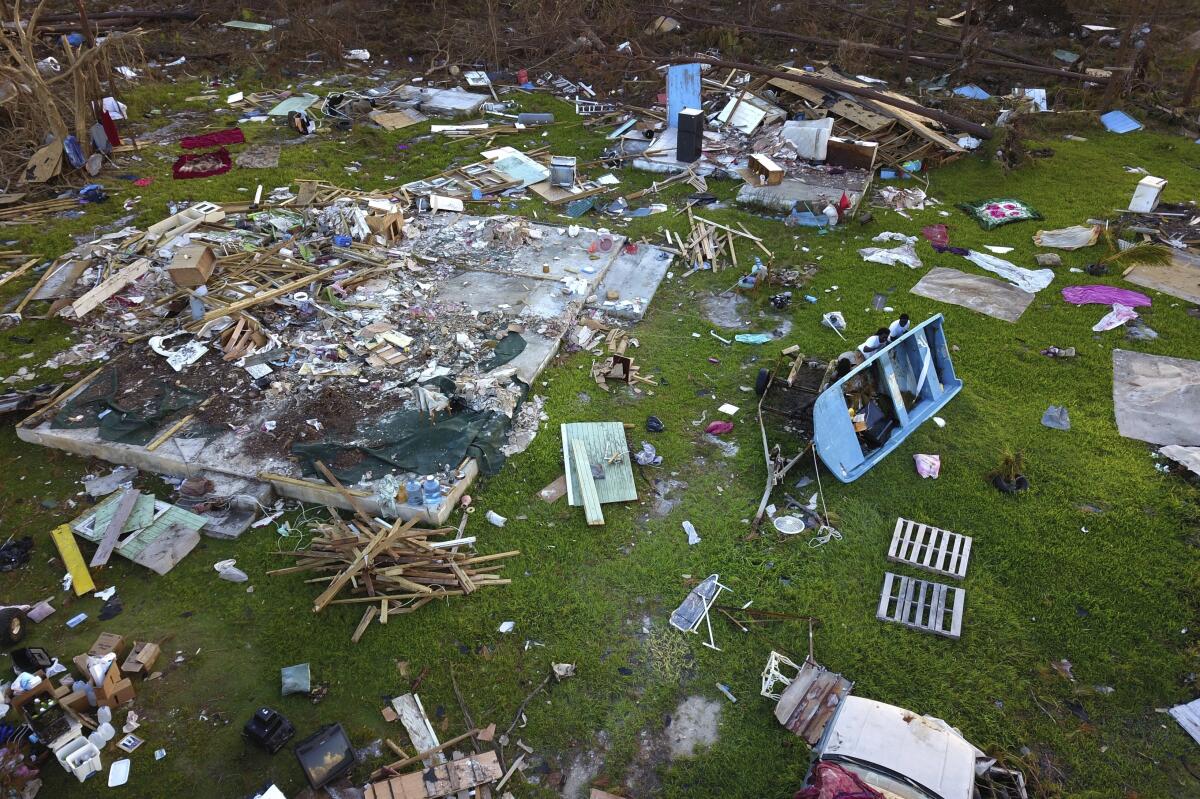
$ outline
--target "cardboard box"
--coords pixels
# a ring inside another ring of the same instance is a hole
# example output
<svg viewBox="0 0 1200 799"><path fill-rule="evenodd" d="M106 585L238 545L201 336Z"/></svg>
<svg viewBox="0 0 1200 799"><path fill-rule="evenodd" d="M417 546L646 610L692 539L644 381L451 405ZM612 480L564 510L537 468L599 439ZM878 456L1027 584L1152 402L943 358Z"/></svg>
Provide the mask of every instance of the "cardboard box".
<svg viewBox="0 0 1200 799"><path fill-rule="evenodd" d="M77 712L82 712L90 709L90 702L86 693L82 690L76 689L59 700L60 705L70 710Z"/></svg>
<svg viewBox="0 0 1200 799"><path fill-rule="evenodd" d="M749 159L749 168L759 180L759 185L781 185L785 175L783 168L766 156L761 154L752 154Z"/></svg>
<svg viewBox="0 0 1200 799"><path fill-rule="evenodd" d="M103 657L111 653L116 653L118 658L124 653L125 647L125 642L124 637L118 634L105 632L100 634L89 650L87 651L87 655L94 657Z"/></svg>
<svg viewBox="0 0 1200 799"><path fill-rule="evenodd" d="M151 671L160 654L160 647L152 642L136 642L121 667L122 674L131 675L139 675L144 676Z"/></svg>
<svg viewBox="0 0 1200 799"><path fill-rule="evenodd" d="M36 673L42 677L42 681L31 690L18 694L13 694L10 703L13 709L18 710L27 703L40 696L54 697L54 687L51 680L46 678L43 672Z"/></svg>
<svg viewBox="0 0 1200 799"><path fill-rule="evenodd" d="M194 287L205 285L215 269L216 257L212 249L205 245L188 245L177 250L173 259L167 269L168 274L176 285L183 287Z"/></svg>
<svg viewBox="0 0 1200 799"><path fill-rule="evenodd" d="M373 234L382 236L387 242L402 238L405 221L403 213L398 212L378 213L368 215L365 221Z"/></svg>
<svg viewBox="0 0 1200 799"><path fill-rule="evenodd" d="M132 681L128 678L124 678L117 682L111 691L107 693L106 700L116 706L125 704L131 701L135 698L135 692Z"/></svg>

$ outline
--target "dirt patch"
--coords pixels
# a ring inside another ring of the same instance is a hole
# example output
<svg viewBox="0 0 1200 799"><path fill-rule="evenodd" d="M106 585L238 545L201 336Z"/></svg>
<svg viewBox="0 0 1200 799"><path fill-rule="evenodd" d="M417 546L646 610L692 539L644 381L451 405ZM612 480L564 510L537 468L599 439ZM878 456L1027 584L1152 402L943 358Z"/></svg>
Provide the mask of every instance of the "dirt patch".
<svg viewBox="0 0 1200 799"><path fill-rule="evenodd" d="M730 293L713 295L703 300L701 306L705 317L716 326L728 329L743 329L749 327L750 323L746 316L750 311L750 302L740 295Z"/></svg>
<svg viewBox="0 0 1200 799"><path fill-rule="evenodd" d="M626 775L626 786L631 796L648 796L658 794L661 786L657 772L660 766L675 759L693 757L702 749L712 746L718 740L720 716L723 706L720 702L700 696L691 696L681 702L672 715L665 720L665 728L658 731L642 730L639 736L639 750Z"/></svg>

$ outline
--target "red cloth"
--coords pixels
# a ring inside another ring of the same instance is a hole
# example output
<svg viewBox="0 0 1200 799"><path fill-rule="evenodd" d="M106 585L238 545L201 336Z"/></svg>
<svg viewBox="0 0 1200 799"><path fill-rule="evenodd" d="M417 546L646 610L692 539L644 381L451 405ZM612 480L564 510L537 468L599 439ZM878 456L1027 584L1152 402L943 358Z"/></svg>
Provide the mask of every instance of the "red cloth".
<svg viewBox="0 0 1200 799"><path fill-rule="evenodd" d="M820 761L814 767L810 775L810 786L796 793L793 799L883 799L883 794L865 783L855 774L835 763Z"/></svg>
<svg viewBox="0 0 1200 799"><path fill-rule="evenodd" d="M706 433L714 435L720 435L731 432L734 428L734 425L730 422L722 420L718 420L710 423L706 428Z"/></svg>
<svg viewBox="0 0 1200 799"><path fill-rule="evenodd" d="M107 111L102 111L99 119L100 123L104 130L110 145L114 147L121 146L121 141L117 127L115 122Z"/></svg>
<svg viewBox="0 0 1200 799"><path fill-rule="evenodd" d="M224 147L217 150L205 153L195 153L182 155L173 165L173 178L178 179L190 179L207 177L222 174L229 171L232 167L232 161L229 153Z"/></svg>
<svg viewBox="0 0 1200 799"><path fill-rule="evenodd" d="M183 149L200 149L225 145L242 143L246 140L243 133L238 127L201 135L183 138L180 143Z"/></svg>
<svg viewBox="0 0 1200 799"><path fill-rule="evenodd" d="M925 227L922 230L922 235L936 247L948 247L949 239L947 227L943 224L938 224Z"/></svg>

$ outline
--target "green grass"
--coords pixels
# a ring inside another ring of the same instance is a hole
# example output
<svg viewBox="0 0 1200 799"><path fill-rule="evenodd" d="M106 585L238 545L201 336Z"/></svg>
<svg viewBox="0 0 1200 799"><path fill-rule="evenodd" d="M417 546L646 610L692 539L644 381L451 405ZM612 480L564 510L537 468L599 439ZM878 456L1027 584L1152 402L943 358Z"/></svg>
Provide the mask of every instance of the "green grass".
<svg viewBox="0 0 1200 799"><path fill-rule="evenodd" d="M664 643L667 616L689 590L685 577L719 572L738 604L817 617L816 658L856 682L855 693L944 718L979 746L1030 773L1038 796L1196 796L1196 746L1158 709L1195 697L1186 677L1200 669L1196 632L1198 491L1181 479L1156 472L1148 446L1117 435L1111 401L1111 350L1116 347L1198 359L1195 324L1183 304L1159 294L1143 316L1161 338L1144 344L1089 330L1105 309L1066 305L1057 292L1065 285L1095 281L1066 270L1095 260L1102 248L1065 254L1057 279L1013 325L908 294L922 272L863 263L855 251L878 232L946 222L955 246L1010 245L1012 262L1031 267L1033 231L1075 224L1124 206L1137 180L1122 165L1139 165L1170 180L1165 199L1180 201L1200 193L1200 150L1182 138L1152 133L1116 136L1080 123L1086 143L1046 136L1056 155L1006 176L984 155L934 171L929 193L944 204L905 219L887 211L823 236L735 210L709 210L711 218L742 221L774 250L777 266L820 265L809 291L819 303L794 305L791 334L777 345L725 347L710 336L699 303L737 278L730 271L667 281L637 333L637 361L661 383L639 394L600 391L588 375L589 354L562 358L535 385L551 417L529 450L473 491L476 506L511 518L503 530L474 517L468 526L483 552L522 550L505 568L512 585L371 628L359 645L348 643L358 612L337 607L312 615L313 589L297 577L266 577L265 570L284 564L272 526L233 544L208 540L165 578L116 558L100 579L118 586L127 610L109 623L94 621L99 601L64 597L48 531L77 513L62 507L92 463L20 443L10 429L0 433L0 456L7 478L0 500L6 531L33 534L38 544L31 569L0 577L4 597L24 601L55 595L59 611L31 639L66 657L83 650L101 629L164 642L164 679L140 686L136 705L148 744L133 755L132 796L238 796L273 778L293 796L303 780L290 754L267 757L242 744L239 726L262 703L281 709L305 736L322 722L343 721L358 745L387 735L407 745L402 729L379 718L386 697L408 689L395 663L430 672L419 692L446 739L465 728L447 674L452 665L477 722L507 727L521 701L555 661L577 663L578 675L529 702L527 726L515 732L558 773L582 750L602 750L604 775L616 787L637 757L643 732L657 733L680 700L695 692L724 702L714 683L727 683L740 701L723 709L719 743L698 757L662 766L660 795L671 797L788 797L798 788L807 767L806 747L773 720L770 702L757 696L759 673L772 647L803 658L808 625L788 622L747 634L714 620L720 653L685 638L686 654ZM773 534L746 541L764 473L749 384L783 345L831 357L844 343L818 322L822 311L841 309L857 339L888 320L865 310L878 290L916 319L943 312L963 390L941 413L947 427L924 426L870 474L847 486L822 473L826 503L840 518L844 538L817 549ZM453 160L471 160L480 143L430 141L396 149L423 129L387 133L358 129L285 147L278 170L237 170L210 180L175 182L154 150L118 171L156 177L141 193L137 225L159 221L170 199L242 200L258 181L269 189L303 176L371 189L435 172ZM643 474L686 480L685 501L666 518L642 521L650 502L606 507L604 527L587 528L580 509L541 503L535 493L562 472L559 422L613 419L636 425L630 444L653 440L665 463ZM899 515L975 536L963 640L951 643L873 619L892 525ZM555 109L565 124L499 142L594 157L604 142L553 100L529 97L526 110ZM67 341L63 323L29 321L0 335L0 374L43 359ZM69 247L68 236L120 215L119 203L139 190L108 178L118 193L83 219L4 233L49 257ZM983 232L953 204L993 196L1016 196L1039 208L1046 220ZM985 480L1006 447L1024 449L1033 490L1018 498L1002 497ZM727 459L691 423L724 401L742 406L733 435L741 452ZM306 661L331 690L323 705L279 695L279 667ZM129 100L136 119L152 107L178 109L197 86L144 89ZM686 224L668 212L615 228L638 237ZM250 574L254 590L217 580L210 564L231 556ZM96 782L77 787L54 765L47 770L49 796L91 796ZM911 461L918 451L942 455L941 479L920 480ZM1038 424L1049 403L1068 406L1073 429L1061 433ZM514 780L517 797L555 796L545 772L540 787ZM957 255L935 255L922 243L925 263L973 270ZM1075 360L1045 359L1037 350L1053 344L1078 348ZM558 220L533 201L501 208ZM704 541L688 548L680 522L693 520ZM1062 657L1074 663L1075 684L1048 667ZM642 434L649 413L666 420L666 433ZM625 190L646 186L650 177L624 169ZM62 623L79 610L94 617L74 632ZM678 186L662 195L673 209L691 189ZM275 134L261 126L247 125L252 142ZM736 186L712 182L714 192L732 198ZM166 497L162 482L147 476L143 485ZM517 622L512 636L495 632L504 619ZM1075 701L1091 718L1086 724L1067 708ZM364 165L354 176L341 169L350 160Z"/></svg>

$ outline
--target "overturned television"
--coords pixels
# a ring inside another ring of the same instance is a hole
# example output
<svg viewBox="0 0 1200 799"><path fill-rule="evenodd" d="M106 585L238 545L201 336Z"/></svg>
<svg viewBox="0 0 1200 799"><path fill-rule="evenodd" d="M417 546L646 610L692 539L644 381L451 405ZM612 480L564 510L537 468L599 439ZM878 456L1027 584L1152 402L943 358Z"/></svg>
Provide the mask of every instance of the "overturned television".
<svg viewBox="0 0 1200 799"><path fill-rule="evenodd" d="M794 347L784 351L774 368L761 370L756 385L769 480L756 521L760 520L773 488L795 467L819 458L836 479L846 484L858 479L896 449L916 429L940 411L962 388L962 381L956 376L944 330L944 317L939 313L912 327L849 369L837 367L838 362L804 356ZM799 452L788 457L793 442L800 442Z"/></svg>

